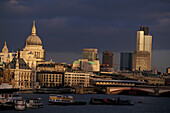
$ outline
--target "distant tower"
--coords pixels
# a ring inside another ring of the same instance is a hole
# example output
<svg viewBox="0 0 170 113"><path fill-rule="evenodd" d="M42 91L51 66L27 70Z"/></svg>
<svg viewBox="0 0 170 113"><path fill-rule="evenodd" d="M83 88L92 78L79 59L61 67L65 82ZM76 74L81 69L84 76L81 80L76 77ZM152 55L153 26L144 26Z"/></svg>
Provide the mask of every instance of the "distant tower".
<svg viewBox="0 0 170 113"><path fill-rule="evenodd" d="M10 60L11 62L14 57L15 57L16 53L14 52L9 52L6 41L5 40L4 46L2 50L2 52L0 52L0 62L6 63L6 64L10 62Z"/></svg>
<svg viewBox="0 0 170 113"><path fill-rule="evenodd" d="M132 71L132 53L126 52L122 52L120 58L120 70L123 70L121 71L126 70Z"/></svg>
<svg viewBox="0 0 170 113"><path fill-rule="evenodd" d="M87 48L83 49L83 59L88 59L90 61L97 60L98 59L97 54L97 49L90 48Z"/></svg>
<svg viewBox="0 0 170 113"><path fill-rule="evenodd" d="M141 26L140 29L140 31L137 31L137 45L136 50L133 54L133 70L138 70L140 69L141 71L146 70L151 70L151 58L152 42L152 37L153 36L149 35L149 27ZM141 66L145 66L142 64L145 62L147 66L143 67ZM142 55L142 57L139 56Z"/></svg>
<svg viewBox="0 0 170 113"><path fill-rule="evenodd" d="M2 53L8 53L9 49L8 51L7 45L5 40L4 48L3 46Z"/></svg>
<svg viewBox="0 0 170 113"><path fill-rule="evenodd" d="M107 67L112 68L113 68L113 56L114 56L113 52L109 51L105 51L104 53L103 51L103 55L102 64Z"/></svg>
<svg viewBox="0 0 170 113"><path fill-rule="evenodd" d="M137 31L137 49L135 50L140 51L148 51L150 54L150 58L151 56L152 42L152 37L153 36L149 35L149 27L146 27L142 26L141 28L140 26L140 31Z"/></svg>

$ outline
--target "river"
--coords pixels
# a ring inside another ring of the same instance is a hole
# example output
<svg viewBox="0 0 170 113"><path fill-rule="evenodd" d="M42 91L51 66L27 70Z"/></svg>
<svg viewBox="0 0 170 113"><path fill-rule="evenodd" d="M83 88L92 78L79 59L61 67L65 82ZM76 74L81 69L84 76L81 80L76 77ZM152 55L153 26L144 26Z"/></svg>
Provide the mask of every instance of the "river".
<svg viewBox="0 0 170 113"><path fill-rule="evenodd" d="M122 106L104 105L91 105L73 106L62 106L52 105L48 105L48 102L49 94L22 94L22 96L24 99L33 98L42 98L42 100L44 104L43 108L33 109L26 108L28 109L24 111L7 110L1 111L0 112L1 113L170 113L170 98L163 97L159 97L141 96L133 96L119 95L115 95L97 94L82 94L84 95L78 94L71 94L69 95L73 95L75 100L79 100L88 102L89 101L91 97L102 98L116 98L120 97L120 99L129 99L133 101L134 102L134 106ZM143 103L138 103L141 102Z"/></svg>

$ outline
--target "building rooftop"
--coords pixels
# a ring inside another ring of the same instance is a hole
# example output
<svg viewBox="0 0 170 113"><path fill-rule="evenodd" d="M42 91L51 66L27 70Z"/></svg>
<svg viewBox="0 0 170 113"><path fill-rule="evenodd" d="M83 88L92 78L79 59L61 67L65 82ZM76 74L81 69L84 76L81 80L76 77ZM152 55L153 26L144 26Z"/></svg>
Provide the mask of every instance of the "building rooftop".
<svg viewBox="0 0 170 113"><path fill-rule="evenodd" d="M31 69L22 58L13 58L13 60L8 64L7 65L8 68L15 69L16 67L17 59L19 64L19 69Z"/></svg>

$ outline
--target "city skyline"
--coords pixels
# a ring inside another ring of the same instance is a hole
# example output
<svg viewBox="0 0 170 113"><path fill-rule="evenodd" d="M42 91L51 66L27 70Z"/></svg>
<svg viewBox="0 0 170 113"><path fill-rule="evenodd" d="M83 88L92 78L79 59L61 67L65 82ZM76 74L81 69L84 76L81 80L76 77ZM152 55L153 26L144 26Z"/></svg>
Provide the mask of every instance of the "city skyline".
<svg viewBox="0 0 170 113"><path fill-rule="evenodd" d="M108 0L104 2L99 0L96 4L95 1L86 1L86 2L74 0L75 1L69 1L65 0L61 2L57 1L50 1L46 6L46 1L34 0L27 1L23 0L2 0L0 6L1 18L0 36L1 38L0 45L2 49L6 40L9 51L16 51L20 48L24 47L23 43L24 43L26 38L30 35L31 28L32 26L31 22L35 19L37 23L37 29L38 35L42 40L43 45L46 52L47 59L51 58L58 62L64 62L70 63L75 60L74 55L81 55L81 49L86 48L97 48L100 54L104 51L112 51L118 53L126 51L134 51L136 48L136 32L140 26L149 26L150 32L153 36L153 40L152 67L156 67L160 70L165 72L165 68L169 67L170 63L168 60L170 48L170 46L168 45L170 34L168 34L168 26L170 25L170 21L169 10L170 2L165 0L147 1L141 1L137 2L132 0L128 1L121 0L117 1L117 0L114 1ZM72 56L74 59L70 59L66 56ZM60 56L64 59L59 60ZM118 62L119 59L114 58ZM45 5L46 10L43 9ZM101 58L99 54L100 61ZM143 9L143 5L145 8Z"/></svg>

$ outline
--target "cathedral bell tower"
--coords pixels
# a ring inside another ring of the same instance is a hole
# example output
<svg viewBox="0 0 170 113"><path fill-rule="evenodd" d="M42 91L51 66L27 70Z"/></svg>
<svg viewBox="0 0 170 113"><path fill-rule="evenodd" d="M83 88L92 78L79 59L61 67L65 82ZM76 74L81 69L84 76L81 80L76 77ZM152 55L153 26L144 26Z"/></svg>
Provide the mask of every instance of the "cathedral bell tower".
<svg viewBox="0 0 170 113"><path fill-rule="evenodd" d="M7 45L5 40L4 48L3 46L2 53L8 53L9 49L8 51Z"/></svg>

